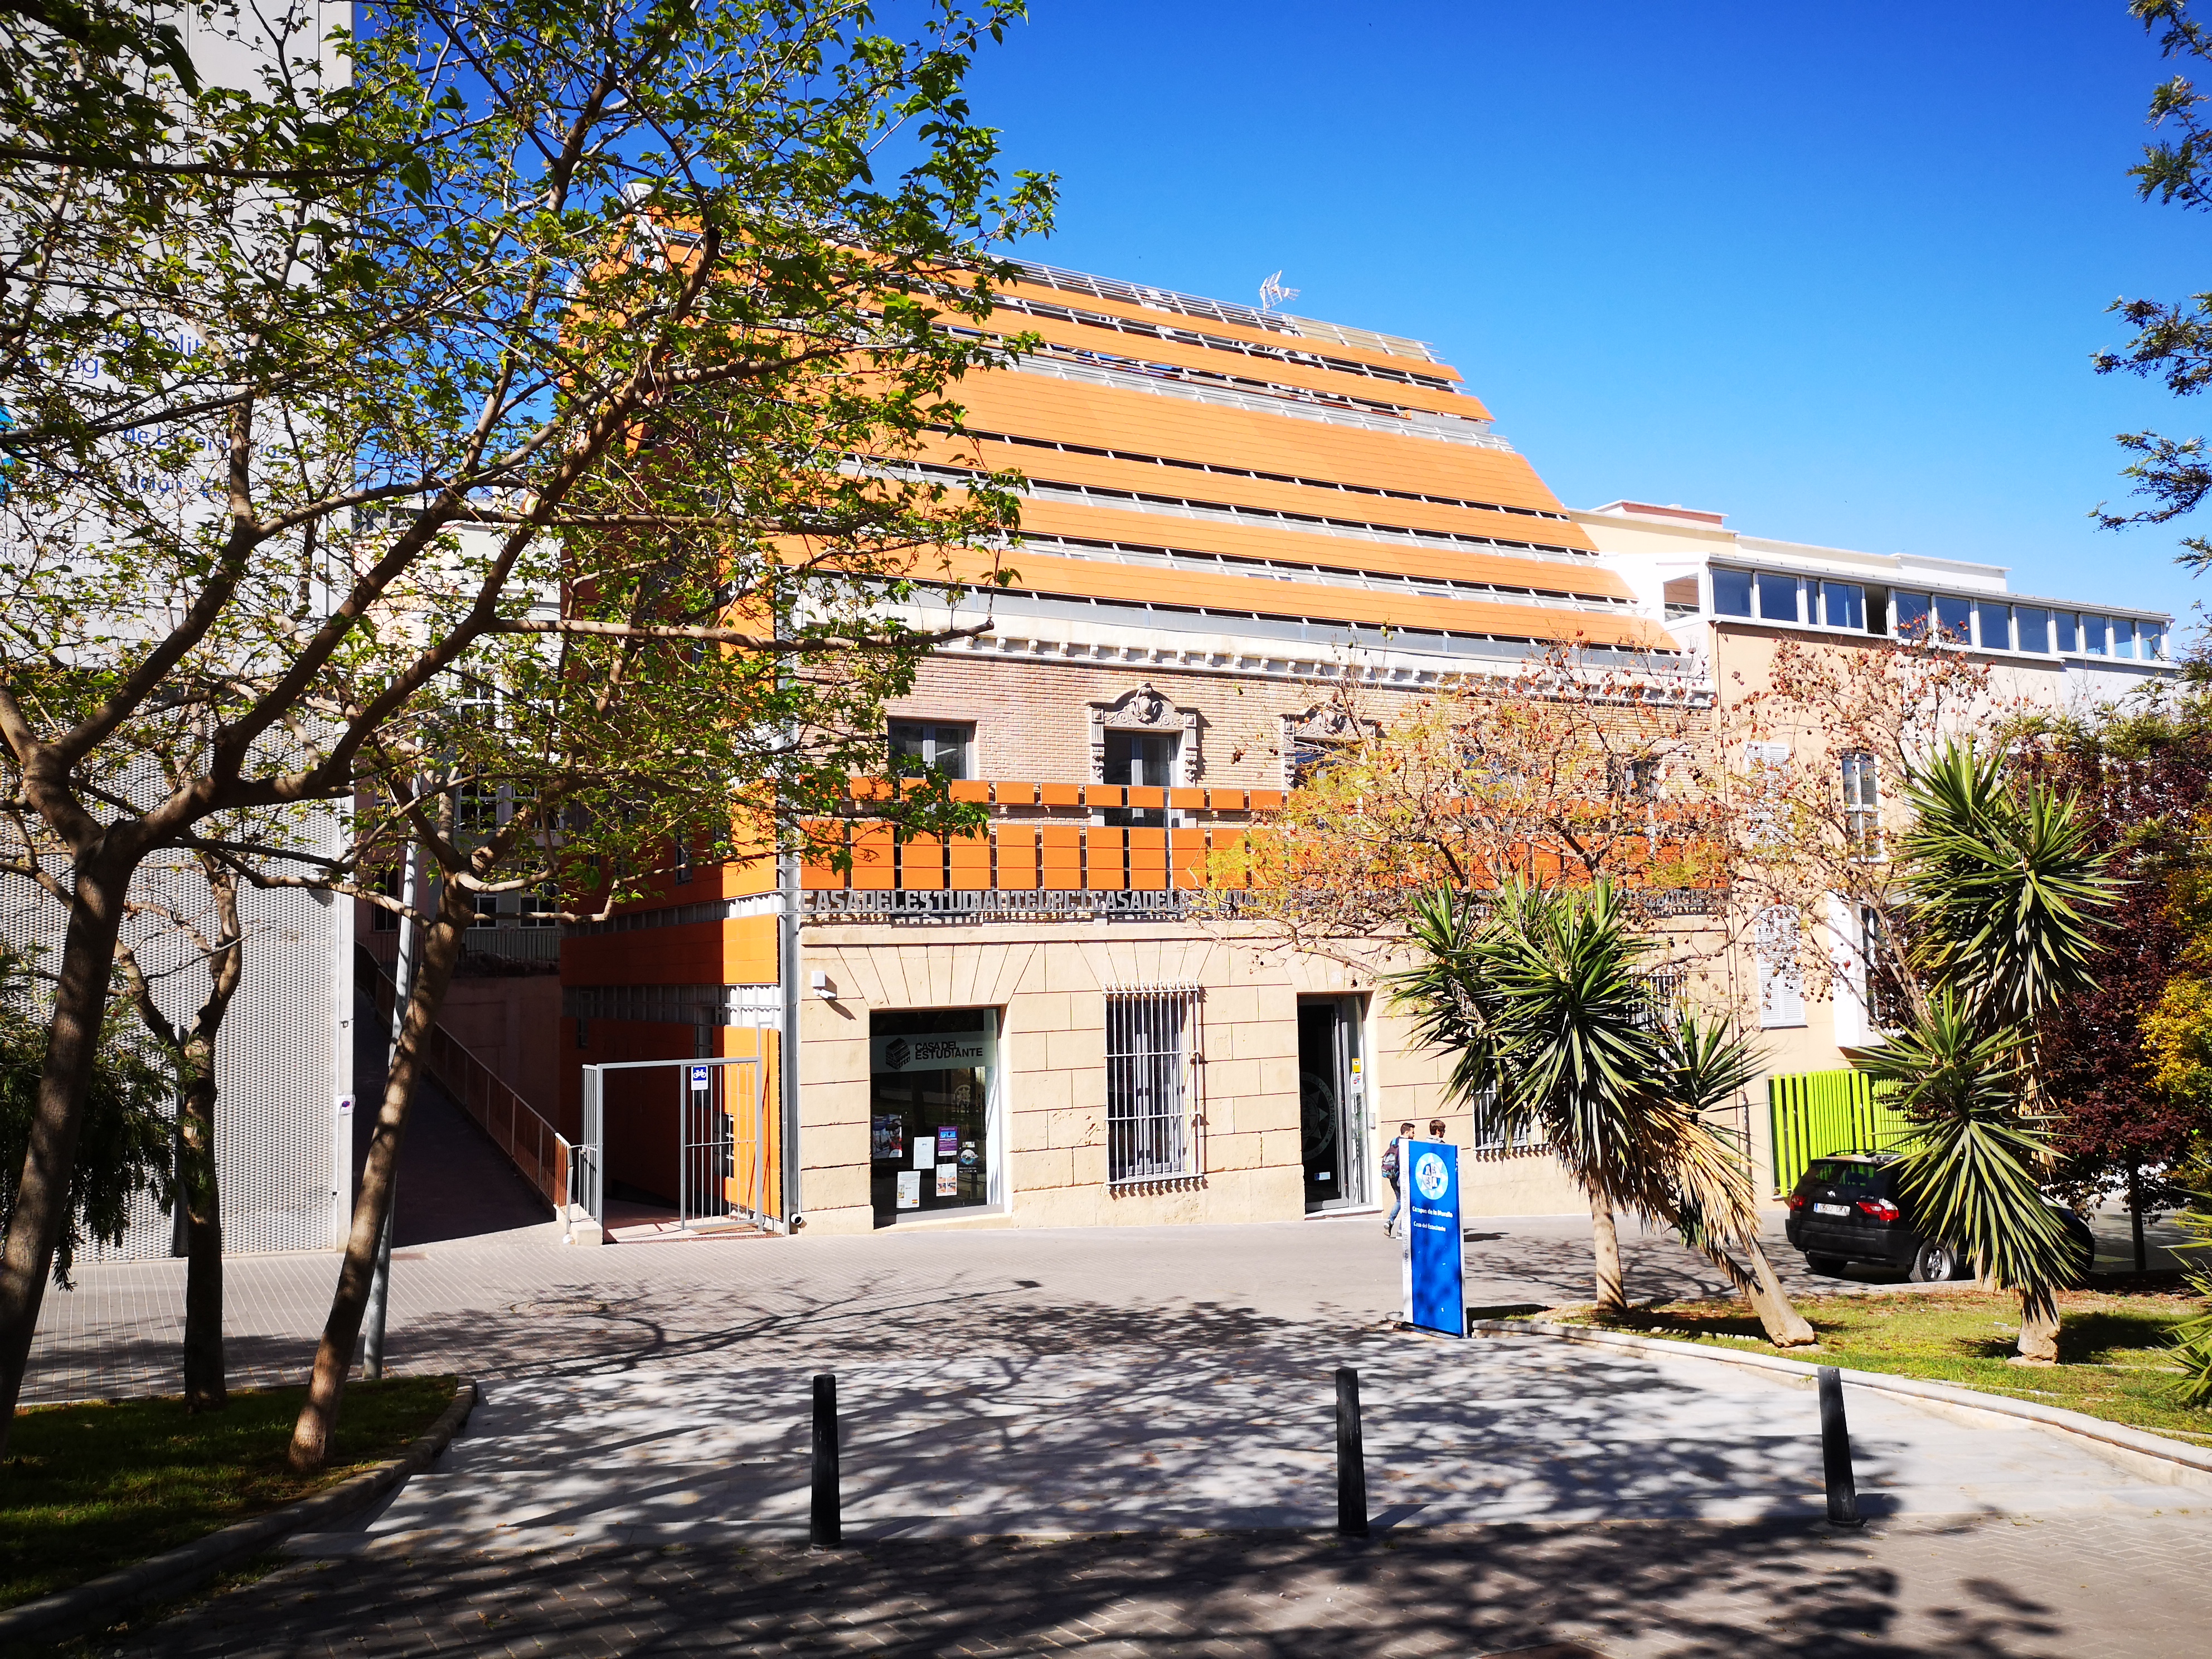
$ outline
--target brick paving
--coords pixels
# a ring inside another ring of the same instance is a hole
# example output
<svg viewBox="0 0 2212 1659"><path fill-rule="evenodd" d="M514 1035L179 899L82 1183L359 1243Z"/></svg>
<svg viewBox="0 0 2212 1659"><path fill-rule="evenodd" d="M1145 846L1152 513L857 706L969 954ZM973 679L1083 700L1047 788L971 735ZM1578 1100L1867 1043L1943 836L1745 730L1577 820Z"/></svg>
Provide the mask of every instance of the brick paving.
<svg viewBox="0 0 2212 1659"><path fill-rule="evenodd" d="M567 1547L517 1557L432 1553L301 1563L100 1650L170 1659L553 1653L584 1659L603 1655L1082 1655L1087 1659L1246 1659L1520 1653L1556 1643L1620 1659L1776 1653L1856 1659L1907 1654L2163 1659L2203 1650L2205 1585L2212 1581L2212 1520L2152 1516L2055 1522L1899 1522L1841 1535L1818 1526L1685 1523L1392 1532L1360 1544L1314 1534L883 1541L833 1553L760 1545Z"/></svg>

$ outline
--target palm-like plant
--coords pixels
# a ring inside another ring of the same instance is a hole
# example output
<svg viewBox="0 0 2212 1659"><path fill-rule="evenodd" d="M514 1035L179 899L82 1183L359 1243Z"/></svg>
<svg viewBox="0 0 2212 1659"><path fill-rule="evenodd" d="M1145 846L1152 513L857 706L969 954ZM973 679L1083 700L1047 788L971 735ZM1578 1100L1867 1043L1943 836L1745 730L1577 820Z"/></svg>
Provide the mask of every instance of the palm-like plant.
<svg viewBox="0 0 2212 1659"><path fill-rule="evenodd" d="M1513 881L1482 896L1455 889L1431 890L1415 903L1411 931L1419 959L1392 980L1393 1001L1411 1012L1415 1039L1455 1056L1446 1092L1468 1105L1487 1101L1507 1124L1540 1132L1590 1200L1598 1308L1605 1313L1626 1310L1613 1212L1623 1208L1678 1227L1752 1296L1771 1338L1781 1346L1812 1341L1814 1333L1784 1299L1758 1245L1748 1175L1704 1119L1704 1109L1739 1086L1749 1068L1746 1046L1702 1024L1673 1021L1655 1002L1639 966L1650 948L1617 890L1602 880L1586 889L1558 890ZM1750 1250L1761 1272L1747 1275L1727 1254L1729 1245Z"/></svg>
<svg viewBox="0 0 2212 1659"><path fill-rule="evenodd" d="M2075 797L2031 778L2008 780L2000 757L1954 742L1909 780L1905 796L1915 821L1899 843L1915 1006L1905 1028L1858 1057L1858 1066L1883 1085L1915 1125L1899 1172L1904 1189L1930 1230L1956 1241L1992 1279L2021 1295L2021 1361L2045 1364L2057 1358L2057 1289L2078 1276L2083 1264L2041 1190L2052 1161L2036 1083L2034 1021L2057 1000L2090 983L2097 933L2118 890L2091 844Z"/></svg>

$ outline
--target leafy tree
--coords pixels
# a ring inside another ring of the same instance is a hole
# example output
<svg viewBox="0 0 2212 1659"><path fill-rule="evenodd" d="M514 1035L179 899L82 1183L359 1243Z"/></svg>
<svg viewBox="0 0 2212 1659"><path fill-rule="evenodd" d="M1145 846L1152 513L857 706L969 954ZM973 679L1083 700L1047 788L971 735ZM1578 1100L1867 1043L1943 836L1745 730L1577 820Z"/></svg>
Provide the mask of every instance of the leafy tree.
<svg viewBox="0 0 2212 1659"><path fill-rule="evenodd" d="M2132 1217L2138 1267L2145 1261L2145 1218L2185 1205L2206 1183L2205 1152L2212 1146L2212 721L2203 691L2192 689L2148 705L2117 707L2080 720L2044 723L2026 732L2021 751L2039 775L2077 797L2094 847L2108 854L2127 895L2100 933L2091 983L2051 1006L2038 1021L2039 1061L2065 1192L2084 1204L2122 1194Z"/></svg>
<svg viewBox="0 0 2212 1659"><path fill-rule="evenodd" d="M2160 380L2177 398L2194 395L2212 383L2212 293L2198 293L2185 302L2142 298L2118 300L2111 308L2136 331L2124 349L2095 353L2093 365L2100 374L2121 372ZM2176 74L2153 90L2148 120L2175 135L2144 145L2142 161L2130 170L2141 198L2198 211L2212 207L2212 131L2204 121L2205 94L2184 74ZM2212 462L2202 437L2172 438L2146 430L2118 434L2122 450L2136 457L2122 471L2150 505L2131 512L2098 512L2105 529L2168 522L2194 511L2212 490ZM2212 59L2212 31L2193 14L2190 0L2130 0L2129 13L2158 40L2162 57L2182 63ZM2197 572L2212 566L2212 539L2193 536L2182 538L2178 562Z"/></svg>
<svg viewBox="0 0 2212 1659"><path fill-rule="evenodd" d="M170 123L152 137L109 131L101 150L0 156L0 264L43 275L2 292L0 397L9 410L0 705L5 786L67 850L70 906L39 1097L0 1262L0 1409L12 1407L64 1212L122 921L136 872L156 852L223 850L222 823L355 798L419 802L408 769L441 752L424 710L458 708L470 683L514 698L560 674L599 672L578 641L661 641L709 657L791 664L718 716L754 733L854 725L836 659L918 656L948 631L916 618L988 570L1016 516L1008 477L978 463L956 484L898 463L961 422L953 382L1026 343L984 333L997 241L1044 224L1051 186L1029 176L1000 194L994 135L972 120L960 88L971 54L1019 12L1009 0L929 0L896 40L858 3L441 3L394 0L322 75L319 50L264 40L252 100L154 78ZM70 60L32 56L14 69L41 111L76 102ZM357 1213L325 1346L340 1337L380 1214ZM756 738L763 768L802 803L819 753ZM378 1158L395 1158L405 1100L386 1094ZM311 1467L322 1443L304 1431L295 1458Z"/></svg>
<svg viewBox="0 0 2212 1659"><path fill-rule="evenodd" d="M1968 743L1951 743L1907 781L1911 826L1897 839L1911 1010L1899 1029L1856 1058L1914 1122L1899 1177L1925 1227L1959 1242L1986 1276L2022 1297L2019 1358L2023 1364L2055 1361L2058 1322L2054 1291L2087 1271L2043 1190L2057 1172L2038 1054L2038 1021L2063 1000L2094 984L2096 934L2118 893L2104 855L2094 848L2076 798Z"/></svg>
<svg viewBox="0 0 2212 1659"><path fill-rule="evenodd" d="M1758 1218L1741 1152L1717 1135L1706 1113L1743 1085L1758 1065L1747 1043L1719 1025L1666 1009L1641 967L1652 945L1635 927L1625 896L1606 878L1584 887L1546 886L1512 877L1481 897L1452 888L1431 888L1415 902L1411 925L1419 959L1391 977L1393 1001L1412 1012L1416 1038L1453 1056L1446 1088L1454 1099L1538 1132L1591 1200L1598 1310L1619 1316L1626 1307L1613 1213L1621 1208L1677 1228L1747 1295L1777 1346L1812 1343L1814 1333L1787 1301L1758 1242ZM1745 1254L1754 1266L1747 1273L1729 1253Z"/></svg>
<svg viewBox="0 0 2212 1659"><path fill-rule="evenodd" d="M76 1257L88 1242L110 1246L121 1243L133 1200L141 1193L169 1201L172 1127L164 1109L171 1097L171 1078L132 1039L128 1014L118 1008L103 1023L94 1076L88 1095L78 1158L68 1188L66 1218L52 1255L52 1281L67 1289ZM0 943L0 1224L12 1218L20 1189L14 1176L29 1144L46 1040L29 959Z"/></svg>

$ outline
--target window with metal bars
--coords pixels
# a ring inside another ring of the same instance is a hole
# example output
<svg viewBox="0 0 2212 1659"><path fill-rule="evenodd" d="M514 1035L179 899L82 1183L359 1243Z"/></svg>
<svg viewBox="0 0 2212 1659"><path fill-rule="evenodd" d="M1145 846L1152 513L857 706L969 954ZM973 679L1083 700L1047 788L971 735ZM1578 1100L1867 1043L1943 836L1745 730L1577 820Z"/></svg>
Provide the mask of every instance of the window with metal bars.
<svg viewBox="0 0 2212 1659"><path fill-rule="evenodd" d="M1199 989L1190 984L1109 989L1105 999L1108 1091L1108 1178L1109 1185L1180 1179L1199 1175L1193 1060Z"/></svg>

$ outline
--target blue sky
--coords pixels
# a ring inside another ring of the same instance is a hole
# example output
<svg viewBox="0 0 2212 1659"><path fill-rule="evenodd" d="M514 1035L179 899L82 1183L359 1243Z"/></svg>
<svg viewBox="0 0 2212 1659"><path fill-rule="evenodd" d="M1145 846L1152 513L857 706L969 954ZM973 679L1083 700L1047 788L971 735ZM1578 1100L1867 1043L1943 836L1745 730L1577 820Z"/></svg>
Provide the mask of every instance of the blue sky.
<svg viewBox="0 0 2212 1659"><path fill-rule="evenodd" d="M1005 129L1009 161L1062 174L1059 231L1026 252L1055 264L1250 302L1261 279L1280 266L1297 313L1434 340L1564 500L1587 507L1621 495L1721 510L1745 533L2003 563L2016 590L2187 611L2212 590L2170 562L2177 528L2100 532L2085 515L2122 493L2116 431L2212 429L2212 398L2179 404L2157 386L2092 374L2088 354L2124 337L2104 307L2119 294L2179 297L2212 284L2212 219L2138 202L2130 185L2150 86L2169 72L2119 0L1986 8L1911 5L1284 3L1032 0L1033 20L981 64L970 86L977 116Z"/></svg>

